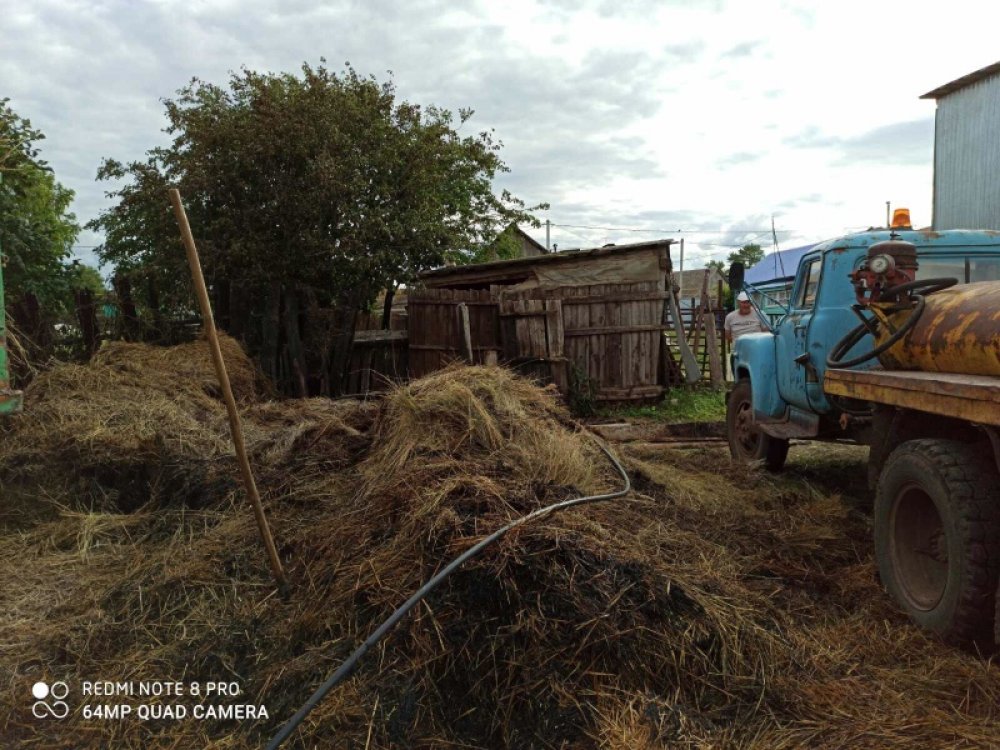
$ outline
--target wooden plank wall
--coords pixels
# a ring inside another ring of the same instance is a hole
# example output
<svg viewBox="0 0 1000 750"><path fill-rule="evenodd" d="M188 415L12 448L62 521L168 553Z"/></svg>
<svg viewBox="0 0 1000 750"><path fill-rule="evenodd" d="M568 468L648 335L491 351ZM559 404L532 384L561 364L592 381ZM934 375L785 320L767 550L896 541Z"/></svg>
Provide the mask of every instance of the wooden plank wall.
<svg viewBox="0 0 1000 750"><path fill-rule="evenodd" d="M698 336L698 347L694 348L695 331L699 329L701 324L696 322L697 309L681 308L680 315L688 343L692 348L696 358L701 367L703 379L708 380L710 376L710 365L706 338L703 334ZM725 341L724 321L727 311L719 308L710 311L716 323L716 336L724 372L728 371L729 344ZM666 343L670 354L676 362L680 361L679 349L672 325L667 327L666 336ZM684 379L679 371L672 377L668 378L668 385L679 385ZM670 322L669 312L665 319Z"/></svg>
<svg viewBox="0 0 1000 750"><path fill-rule="evenodd" d="M600 401L628 401L654 399L664 391L661 367L661 350L663 331L663 306L666 296L662 280L623 284L607 284L502 292L505 305L515 300L548 300L560 302L564 355L569 367L596 385L596 399ZM517 333L517 350L522 353L540 350L538 334L531 335L530 322L522 325L520 320L516 323L523 326ZM543 311L533 307L530 313L537 318ZM508 342L507 356L511 353Z"/></svg>
<svg viewBox="0 0 1000 750"><path fill-rule="evenodd" d="M449 362L466 359L459 306L464 305L468 313L474 364L494 364L501 361L517 367L520 372L550 378L565 392L571 375L591 381L598 401L630 401L654 399L663 394L665 381L662 352L664 324L663 309L666 295L662 279L653 281L621 284L601 284L551 289L510 290L497 287L487 290L424 289L411 291L408 298L409 377L417 378L446 366Z"/></svg>
<svg viewBox="0 0 1000 750"><path fill-rule="evenodd" d="M458 309L460 303L464 303L468 311L474 364L497 364L501 350L499 305L495 295L489 290L424 289L411 291L408 296L409 366L410 378L418 378L446 366L449 362L465 359L465 346Z"/></svg>
<svg viewBox="0 0 1000 750"><path fill-rule="evenodd" d="M392 330L356 330L345 388L346 394L363 395L368 393L385 391L394 383L406 382L408 375L408 352L406 331Z"/></svg>

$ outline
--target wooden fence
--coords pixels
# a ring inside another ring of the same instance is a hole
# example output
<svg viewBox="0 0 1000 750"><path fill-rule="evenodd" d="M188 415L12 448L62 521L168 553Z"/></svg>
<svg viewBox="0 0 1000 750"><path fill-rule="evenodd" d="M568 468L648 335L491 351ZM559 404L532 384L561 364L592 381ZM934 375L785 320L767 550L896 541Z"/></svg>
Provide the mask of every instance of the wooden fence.
<svg viewBox="0 0 1000 750"><path fill-rule="evenodd" d="M596 401L630 401L656 398L662 394L663 299L667 298L661 281L622 284L608 284L514 291L497 287L486 290L427 289L411 292L409 299L409 360L411 377L420 377L456 359L488 364L500 361L532 374L545 374L565 393L573 382L587 386Z"/></svg>
<svg viewBox="0 0 1000 750"><path fill-rule="evenodd" d="M423 289L410 292L407 300L408 316L410 377L417 378L439 369L454 361L470 361L476 364L497 364L502 350L500 335L500 318L498 301L490 290Z"/></svg>
<svg viewBox="0 0 1000 750"><path fill-rule="evenodd" d="M392 320L394 330L357 330L347 391L354 394L385 389L387 383L422 377L455 361L488 364L504 363L527 375L553 382L565 394L572 388L584 389L594 401L621 402L654 400L662 396L665 388L684 382L677 328L669 313L668 294L663 280L641 282L516 290L499 286L479 290L431 289L409 290L406 315ZM720 384L727 355L723 326L725 311L709 307L706 295L698 307L679 307L680 326L705 380ZM375 316L367 324L377 325Z"/></svg>

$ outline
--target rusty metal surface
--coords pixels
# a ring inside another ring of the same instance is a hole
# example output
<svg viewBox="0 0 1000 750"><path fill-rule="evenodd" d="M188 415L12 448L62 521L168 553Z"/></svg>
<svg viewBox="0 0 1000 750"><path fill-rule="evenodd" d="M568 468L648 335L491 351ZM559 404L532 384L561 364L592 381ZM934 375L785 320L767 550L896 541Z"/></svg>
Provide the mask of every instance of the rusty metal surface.
<svg viewBox="0 0 1000 750"><path fill-rule="evenodd" d="M829 394L913 409L920 411L967 420L975 423L1000 426L1000 379L991 376L909 371L827 369L824 381L824 391Z"/></svg>
<svg viewBox="0 0 1000 750"><path fill-rule="evenodd" d="M911 332L880 359L886 368L983 375L1000 376L1000 281L988 281L957 286L934 293L926 298L926 308ZM907 313L901 313L899 322Z"/></svg>

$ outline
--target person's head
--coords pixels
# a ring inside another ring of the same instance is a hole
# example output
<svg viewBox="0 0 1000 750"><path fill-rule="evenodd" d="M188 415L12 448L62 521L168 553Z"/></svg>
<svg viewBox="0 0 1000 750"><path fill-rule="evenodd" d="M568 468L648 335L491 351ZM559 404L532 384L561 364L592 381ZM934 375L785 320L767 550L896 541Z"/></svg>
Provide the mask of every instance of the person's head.
<svg viewBox="0 0 1000 750"><path fill-rule="evenodd" d="M745 292L741 291L736 298L740 314L745 315L749 314L751 310L751 304L749 295Z"/></svg>

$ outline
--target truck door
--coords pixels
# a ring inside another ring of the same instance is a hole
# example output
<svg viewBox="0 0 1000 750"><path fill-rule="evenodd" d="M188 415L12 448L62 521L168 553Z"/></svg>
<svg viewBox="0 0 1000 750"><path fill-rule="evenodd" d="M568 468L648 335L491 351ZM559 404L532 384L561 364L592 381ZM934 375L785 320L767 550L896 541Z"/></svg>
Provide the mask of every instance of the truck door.
<svg viewBox="0 0 1000 750"><path fill-rule="evenodd" d="M790 312L781 319L775 331L775 339L779 393L786 402L804 409L810 408L806 390L807 366L812 366L808 359L807 335L819 287L823 258L818 254L806 255L801 261L792 294Z"/></svg>

